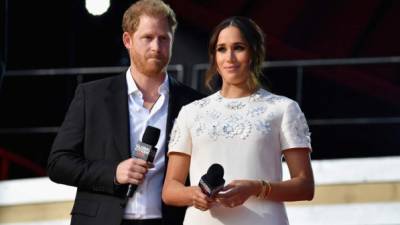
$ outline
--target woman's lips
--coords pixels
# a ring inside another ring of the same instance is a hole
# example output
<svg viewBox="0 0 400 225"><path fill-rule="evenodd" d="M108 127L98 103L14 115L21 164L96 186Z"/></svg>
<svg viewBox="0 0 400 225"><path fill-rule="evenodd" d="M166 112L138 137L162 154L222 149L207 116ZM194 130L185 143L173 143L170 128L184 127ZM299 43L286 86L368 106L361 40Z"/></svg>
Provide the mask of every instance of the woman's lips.
<svg viewBox="0 0 400 225"><path fill-rule="evenodd" d="M224 69L228 71L234 71L238 69L240 67L238 65L235 65L231 66L225 66Z"/></svg>

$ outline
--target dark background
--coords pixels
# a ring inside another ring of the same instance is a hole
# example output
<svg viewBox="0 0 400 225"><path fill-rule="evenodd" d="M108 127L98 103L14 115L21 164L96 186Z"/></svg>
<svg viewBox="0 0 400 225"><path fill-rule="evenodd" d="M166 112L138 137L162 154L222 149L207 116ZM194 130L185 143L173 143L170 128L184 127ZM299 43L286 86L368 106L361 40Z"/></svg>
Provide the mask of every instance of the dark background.
<svg viewBox="0 0 400 225"><path fill-rule="evenodd" d="M175 39L171 64L180 64L184 65L186 81L190 78L193 65L207 62L207 42L213 27L229 16L238 15L250 17L261 26L267 36L267 60L272 61L288 60L400 56L400 1L374 0L357 1L353 0L319 1L292 0L288 1L212 0L172 0L166 1L176 12L179 23ZM398 117L400 113L400 87L399 64L383 64L379 65L338 66L304 68L302 108L311 125L314 159L347 158L400 155L400 126ZM2 0L1 43L1 55L8 71L57 68L128 66L129 60L122 42L121 20L123 12L134 1L112 0L110 9L102 16L92 16L85 10L84 0L42 0L38 1ZM0 143L1 179L7 179L42 176L43 172L36 172L15 162L21 159L27 159L40 168L45 168L47 158L55 133L49 132L21 132L18 128L56 127L61 124L77 83L74 76L26 76L5 76L0 84ZM271 88L273 92L295 98L295 68L277 68L264 71L271 81ZM342 118L352 119L375 118L382 122L354 124L319 125L311 121ZM85 77L83 81L100 78L93 77ZM6 155L4 150L12 155Z"/></svg>

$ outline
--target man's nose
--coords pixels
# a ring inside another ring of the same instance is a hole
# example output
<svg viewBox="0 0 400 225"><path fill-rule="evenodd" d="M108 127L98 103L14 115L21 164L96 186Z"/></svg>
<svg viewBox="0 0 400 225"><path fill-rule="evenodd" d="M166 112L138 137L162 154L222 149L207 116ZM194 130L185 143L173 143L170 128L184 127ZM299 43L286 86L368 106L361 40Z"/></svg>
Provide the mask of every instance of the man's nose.
<svg viewBox="0 0 400 225"><path fill-rule="evenodd" d="M161 46L161 40L157 38L156 38L152 40L151 45L151 50L155 51L159 51Z"/></svg>

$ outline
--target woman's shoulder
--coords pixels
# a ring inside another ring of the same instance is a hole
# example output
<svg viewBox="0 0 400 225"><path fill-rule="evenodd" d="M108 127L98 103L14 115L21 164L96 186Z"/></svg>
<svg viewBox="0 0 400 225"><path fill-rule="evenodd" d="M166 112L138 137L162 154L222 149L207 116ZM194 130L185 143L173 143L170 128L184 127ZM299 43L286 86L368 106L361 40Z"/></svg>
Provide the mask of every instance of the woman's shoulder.
<svg viewBox="0 0 400 225"><path fill-rule="evenodd" d="M215 99L216 95L216 93L215 93L208 96L194 101L182 107L185 108L187 110L194 110L206 107L207 106Z"/></svg>
<svg viewBox="0 0 400 225"><path fill-rule="evenodd" d="M288 97L281 95L275 94L267 90L263 89L259 89L256 93L253 98L253 101L260 102L262 102L274 105L283 107L287 106L291 104L296 104L298 103L294 100Z"/></svg>
<svg viewBox="0 0 400 225"><path fill-rule="evenodd" d="M180 120L191 121L195 120L196 116L201 112L204 110L207 110L207 107L211 107L208 105L212 102L213 96L214 95L211 95L194 101L185 105L180 109L179 116L178 116Z"/></svg>

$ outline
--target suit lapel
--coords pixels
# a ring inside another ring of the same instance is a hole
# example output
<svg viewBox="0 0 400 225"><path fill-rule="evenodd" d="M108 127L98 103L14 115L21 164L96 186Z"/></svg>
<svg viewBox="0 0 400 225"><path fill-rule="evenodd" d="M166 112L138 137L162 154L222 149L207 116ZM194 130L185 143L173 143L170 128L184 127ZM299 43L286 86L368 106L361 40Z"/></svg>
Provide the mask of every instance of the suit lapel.
<svg viewBox="0 0 400 225"><path fill-rule="evenodd" d="M131 156L130 149L130 139L129 120L128 99L126 79L125 74L124 74L117 77L110 82L107 94L105 100L109 118L110 118L112 129L109 131L114 137L115 144L123 160ZM166 129L166 143L167 147L165 149L167 155L168 144L170 137L170 133L174 123L174 120L178 115L180 108L183 104L181 95L183 94L176 80L171 75L169 78L169 102Z"/></svg>
<svg viewBox="0 0 400 225"><path fill-rule="evenodd" d="M129 120L128 101L127 86L125 76L124 74L117 77L111 81L108 90L108 94L105 99L109 117L111 122L111 129L109 133L114 136L115 144L123 160L130 157L130 141Z"/></svg>
<svg viewBox="0 0 400 225"><path fill-rule="evenodd" d="M167 120L166 129L167 127L166 134L166 146L165 150L167 155L169 139L170 139L170 133L174 123L175 118L177 117L181 106L182 106L180 95L179 86L176 80L171 76L169 78L169 102Z"/></svg>

